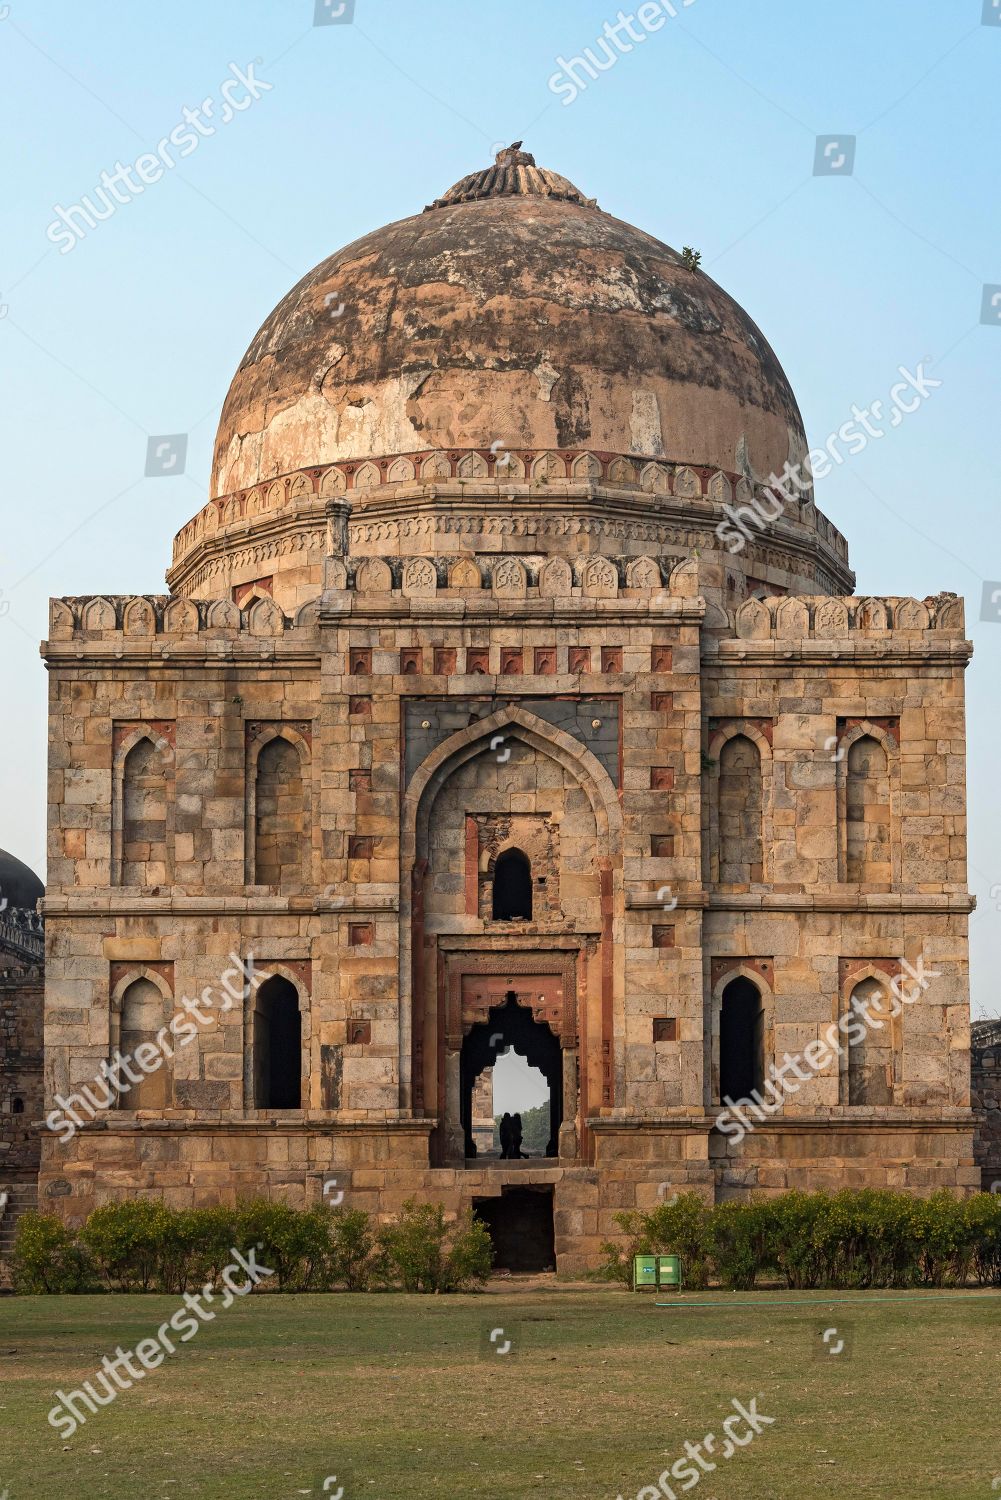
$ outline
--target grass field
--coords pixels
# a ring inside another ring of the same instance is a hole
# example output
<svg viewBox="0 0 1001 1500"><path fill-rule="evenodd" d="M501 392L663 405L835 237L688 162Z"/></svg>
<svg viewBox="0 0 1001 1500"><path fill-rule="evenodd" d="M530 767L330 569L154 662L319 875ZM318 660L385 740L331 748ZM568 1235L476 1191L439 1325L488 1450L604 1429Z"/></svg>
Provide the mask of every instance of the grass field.
<svg viewBox="0 0 1001 1500"><path fill-rule="evenodd" d="M46 1421L57 1390L79 1386L118 1345L130 1351L179 1307L176 1298L128 1296L0 1299L0 1493L13 1500L149 1499L284 1500L305 1494L336 1500L479 1496L502 1500L538 1495L567 1500L649 1500L659 1475L709 1432L719 1435L734 1398L775 1420L696 1485L683 1477L669 1482L703 1500L807 1500L818 1495L917 1500L990 1500L1001 1463L995 1412L1001 1373L1001 1294L856 1294L846 1306L829 1294L684 1294L664 1310L649 1296L608 1289L523 1285L495 1281L486 1295L449 1298L255 1295L235 1304L65 1441Z"/></svg>

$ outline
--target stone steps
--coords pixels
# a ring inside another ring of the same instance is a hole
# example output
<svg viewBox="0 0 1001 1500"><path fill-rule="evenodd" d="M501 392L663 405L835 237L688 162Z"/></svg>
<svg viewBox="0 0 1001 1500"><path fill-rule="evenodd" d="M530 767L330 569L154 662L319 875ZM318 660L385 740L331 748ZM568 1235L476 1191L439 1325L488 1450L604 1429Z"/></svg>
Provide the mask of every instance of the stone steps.
<svg viewBox="0 0 1001 1500"><path fill-rule="evenodd" d="M0 1182L0 1194L7 1192L7 1200L0 1218L0 1260L9 1258L13 1250L17 1228L17 1223L22 1214L38 1208L38 1194L36 1181L5 1185Z"/></svg>

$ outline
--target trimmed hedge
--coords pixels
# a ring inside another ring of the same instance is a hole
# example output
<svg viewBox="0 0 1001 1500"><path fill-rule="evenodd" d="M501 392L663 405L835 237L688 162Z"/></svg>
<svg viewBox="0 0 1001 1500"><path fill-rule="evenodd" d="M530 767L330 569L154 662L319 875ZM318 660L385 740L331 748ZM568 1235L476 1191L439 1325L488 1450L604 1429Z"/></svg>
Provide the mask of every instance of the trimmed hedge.
<svg viewBox="0 0 1001 1500"><path fill-rule="evenodd" d="M131 1199L97 1208L76 1233L54 1216L30 1212L20 1217L12 1262L15 1289L20 1293L145 1292L183 1293L217 1281L235 1251L256 1250L258 1263L275 1273L264 1284L277 1291L363 1291L379 1286L417 1292L451 1292L480 1286L490 1274L493 1250L485 1227L469 1215L447 1224L443 1206L406 1203L397 1220L376 1230L365 1212L321 1205L304 1211L259 1198L231 1208L174 1210L155 1199Z"/></svg>
<svg viewBox="0 0 1001 1500"><path fill-rule="evenodd" d="M829 1288L842 1289L963 1285L974 1279L980 1285L1001 1285L1001 1196L982 1194L959 1200L943 1190L923 1199L895 1191L872 1189L831 1194L793 1191L774 1197L709 1205L695 1193L683 1194L647 1213L620 1213L615 1216L628 1238L627 1246L608 1242L601 1246L606 1260L599 1274L604 1279L629 1281L634 1253L675 1253L681 1256L684 1286L701 1289L713 1282L738 1291L752 1288L759 1277L782 1280L791 1289Z"/></svg>

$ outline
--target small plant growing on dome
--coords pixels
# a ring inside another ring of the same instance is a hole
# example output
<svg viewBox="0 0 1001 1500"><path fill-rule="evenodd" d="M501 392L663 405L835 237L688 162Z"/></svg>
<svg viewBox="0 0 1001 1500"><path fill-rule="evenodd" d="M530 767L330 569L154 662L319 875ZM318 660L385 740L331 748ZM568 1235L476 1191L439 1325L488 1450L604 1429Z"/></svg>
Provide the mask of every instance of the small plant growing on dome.
<svg viewBox="0 0 1001 1500"><path fill-rule="evenodd" d="M701 252L690 246L684 246L682 254L682 259L684 264L689 271L694 272L699 268L702 259Z"/></svg>

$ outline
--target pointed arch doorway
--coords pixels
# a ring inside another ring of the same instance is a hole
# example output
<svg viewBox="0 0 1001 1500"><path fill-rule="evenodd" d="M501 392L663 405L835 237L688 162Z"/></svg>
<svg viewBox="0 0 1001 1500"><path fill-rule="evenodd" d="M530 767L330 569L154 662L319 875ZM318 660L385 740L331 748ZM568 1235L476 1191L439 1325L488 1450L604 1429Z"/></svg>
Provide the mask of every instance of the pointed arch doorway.
<svg viewBox="0 0 1001 1500"><path fill-rule="evenodd" d="M517 991L512 989L506 993L502 1004L490 1008L486 1021L474 1024L464 1037L460 1053L460 1114L466 1160L478 1154L473 1135L473 1095L478 1080L484 1071L495 1067L501 1057L512 1050L527 1061L528 1065L542 1073L549 1088L549 1127L544 1156L558 1157L560 1128L563 1120L563 1058L559 1039L545 1022L536 1020L530 1006L519 1002Z"/></svg>
<svg viewBox="0 0 1001 1500"><path fill-rule="evenodd" d="M543 1075L548 1092L548 1127L542 1139L523 1141L522 1151L537 1160L577 1159L582 1104L578 1060L577 951L575 946L558 952L527 951L498 953L465 949L447 954L440 991L444 1012L439 1033L439 1124L432 1137L433 1165L461 1166L463 1162L515 1167L521 1164L511 1158L499 1159L483 1130L484 1099L498 1064L509 1051Z"/></svg>

